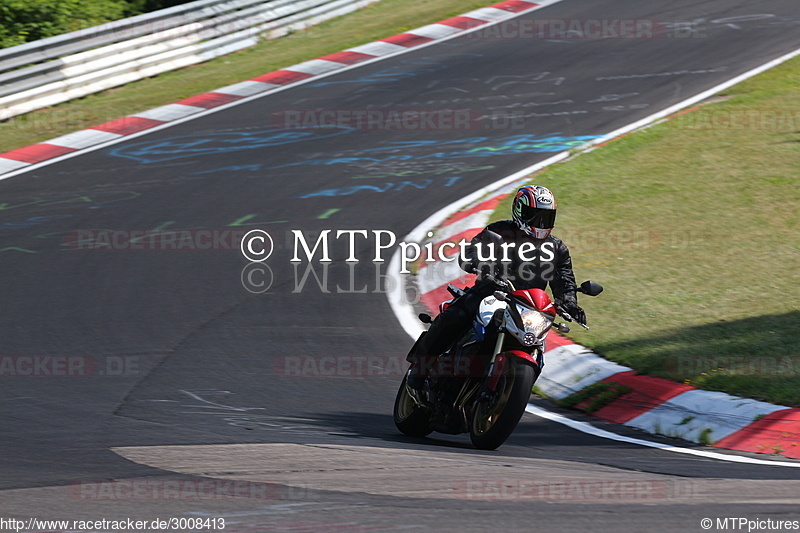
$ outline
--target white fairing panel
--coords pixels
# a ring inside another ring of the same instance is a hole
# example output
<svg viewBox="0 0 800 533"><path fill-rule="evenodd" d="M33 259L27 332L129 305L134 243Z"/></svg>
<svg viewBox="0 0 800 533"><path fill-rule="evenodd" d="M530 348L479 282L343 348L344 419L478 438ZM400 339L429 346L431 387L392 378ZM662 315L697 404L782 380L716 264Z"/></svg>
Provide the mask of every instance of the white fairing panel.
<svg viewBox="0 0 800 533"><path fill-rule="evenodd" d="M477 320L479 323L485 327L489 324L496 309L505 309L507 306L506 302L500 301L493 296L488 296L482 300L479 308Z"/></svg>

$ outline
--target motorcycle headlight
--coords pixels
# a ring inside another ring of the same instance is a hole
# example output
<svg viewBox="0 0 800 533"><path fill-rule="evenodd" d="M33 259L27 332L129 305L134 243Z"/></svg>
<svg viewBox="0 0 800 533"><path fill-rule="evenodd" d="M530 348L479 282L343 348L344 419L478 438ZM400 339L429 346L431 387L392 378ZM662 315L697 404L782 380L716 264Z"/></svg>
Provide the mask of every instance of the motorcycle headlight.
<svg viewBox="0 0 800 533"><path fill-rule="evenodd" d="M541 312L525 308L520 308L520 313L526 335L524 341L529 341L524 344L532 345L536 339L540 337L551 327L553 320Z"/></svg>

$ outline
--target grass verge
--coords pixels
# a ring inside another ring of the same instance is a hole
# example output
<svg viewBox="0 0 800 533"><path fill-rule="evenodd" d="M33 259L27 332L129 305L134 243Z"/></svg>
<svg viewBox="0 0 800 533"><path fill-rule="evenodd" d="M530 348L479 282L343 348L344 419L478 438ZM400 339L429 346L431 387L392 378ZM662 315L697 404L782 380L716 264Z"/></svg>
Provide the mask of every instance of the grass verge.
<svg viewBox="0 0 800 533"><path fill-rule="evenodd" d="M800 282L800 137L800 59L795 59L733 87L706 103L658 125L614 141L598 149L536 174L534 182L552 188L560 203L556 234L569 244L579 282L590 277L605 286L605 292L597 298L582 297L592 330L576 332L572 337L607 358L647 374L686 382L703 389L720 391L792 406L800 406L800 304L797 299ZM510 199L500 206L493 219L509 218Z"/></svg>
<svg viewBox="0 0 800 533"><path fill-rule="evenodd" d="M298 63L393 35L475 9L491 5L499 1L429 0L382 0L371 6L276 40L264 41L251 48L201 64L170 72L0 122L0 153L26 146L115 119L156 107L254 77Z"/></svg>

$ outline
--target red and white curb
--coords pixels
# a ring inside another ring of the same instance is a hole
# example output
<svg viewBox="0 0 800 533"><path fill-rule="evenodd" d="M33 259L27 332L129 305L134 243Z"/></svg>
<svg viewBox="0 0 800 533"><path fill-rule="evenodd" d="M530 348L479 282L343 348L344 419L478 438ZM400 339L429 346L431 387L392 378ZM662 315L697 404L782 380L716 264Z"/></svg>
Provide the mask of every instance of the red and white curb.
<svg viewBox="0 0 800 533"><path fill-rule="evenodd" d="M636 375L633 370L608 361L560 336L551 333L545 369L538 382L539 388L551 398L561 399L599 381L624 385L633 389L594 413L598 418L696 442L712 442L716 447L764 453L779 453L787 457L800 458L800 410L701 390L662 379ZM479 9L407 32L262 75L255 78L33 145L0 154L0 179L4 179L41 165L88 150L102 147L156 128L162 128L318 78L444 40L556 3L561 0L507 0L489 7ZM473 281L467 274L461 275L455 262L432 264L421 268L418 277L422 301L433 310L447 295L445 287L451 280L463 286ZM434 239L439 242L450 239L457 241L481 230L500 198L494 196L469 207L440 226ZM592 143L597 144L664 117L799 54L798 50L650 117L614 132ZM420 233L444 212L484 195L488 191L480 190L444 209L421 224L406 240L422 241ZM516 185L518 180L537 169L567 158L566 152L507 178L492 187ZM400 291L391 291L389 298L400 319ZM403 326L412 336L418 329L401 319ZM399 256L395 254L390 269L396 271Z"/></svg>
<svg viewBox="0 0 800 533"><path fill-rule="evenodd" d="M732 450L781 455L790 458L800 459L800 409L783 406L707 391L664 379L639 375L632 369L609 361L551 331L548 338L548 351L545 355L545 369L536 384L543 393L556 400L565 398L601 381L632 389L593 413L598 418L642 429L653 434L660 434ZM533 173L572 157L571 152L562 152L501 179L447 205L417 225L403 240L407 242L423 243L429 240L436 245L447 240L454 242L470 237L483 229L501 199L529 180ZM586 143L577 153L583 153L628 133L650 126L747 79L800 55L797 49L678 103ZM456 262L422 263L415 277L419 300L432 312L437 313L439 302L450 297L445 288L449 282L462 287L471 284L474 278L460 270ZM387 295L389 303L401 326L415 340L424 329L408 299L411 292L402 275ZM612 439L685 453L718 457L712 453L670 446L614 434L530 405L529 411L582 431ZM396 251L391 261L389 272L400 272L400 252ZM757 459L726 455L726 460L759 463ZM775 465L794 466L799 464L770 462Z"/></svg>
<svg viewBox="0 0 800 533"><path fill-rule="evenodd" d="M548 340L549 349L545 356L546 365L537 385L544 394L555 400L561 400L599 382L619 385L632 389L593 413L597 418L638 428L650 432L729 449L765 453L779 453L786 457L800 458L800 410L732 396L723 393L698 390L693 387L663 379L639 375L632 369L609 361L551 331ZM486 226L497 204L521 183L515 183L491 197L478 201L453 215L437 228L431 241L435 243L434 250L443 242L456 243L462 239L468 240ZM472 284L475 277L460 270L457 263L439 261L420 265L417 276L420 301L432 312L437 313L438 303L450 297L445 288L450 283L464 287Z"/></svg>
<svg viewBox="0 0 800 533"><path fill-rule="evenodd" d="M632 369L607 360L555 332L549 332L544 371L537 382L538 388L552 400L561 400L598 382L625 387L626 392L591 414L600 419L641 429L648 432L733 450L777 454L791 458L800 458L800 410L716 392L699 390L691 386L655 377L639 375ZM507 186L488 198L484 198L455 213L437 227L430 241L435 243L434 251L442 241L456 243L463 239L468 240L485 227L498 203L523 182L518 181ZM445 287L450 283L464 287L472 284L474 277L461 271L457 262L422 262L417 272L416 281L420 300L434 315L438 310L438 303L450 297Z"/></svg>
<svg viewBox="0 0 800 533"><path fill-rule="evenodd" d="M301 63L248 80L153 109L115 120L40 143L0 154L0 180L30 169L30 167L87 149L112 144L126 137L169 124L176 124L222 106L255 98L301 83L363 64L407 52L412 49L455 37L520 15L556 3L561 0L507 0L488 7L482 8L390 37Z"/></svg>

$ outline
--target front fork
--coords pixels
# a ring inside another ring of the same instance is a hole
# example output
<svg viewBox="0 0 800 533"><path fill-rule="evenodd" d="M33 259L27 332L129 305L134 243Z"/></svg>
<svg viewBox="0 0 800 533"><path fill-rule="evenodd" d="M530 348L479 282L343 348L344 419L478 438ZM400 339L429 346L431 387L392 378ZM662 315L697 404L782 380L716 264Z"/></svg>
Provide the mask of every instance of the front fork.
<svg viewBox="0 0 800 533"><path fill-rule="evenodd" d="M486 389L493 393L496 389L499 379L502 374L507 361L505 357L501 355L506 332L501 330L498 334L498 336L492 356L489 362L488 371L488 378L486 382Z"/></svg>
<svg viewBox="0 0 800 533"><path fill-rule="evenodd" d="M503 352L503 345L506 333L502 330L498 335L498 337L488 369L487 390L493 392L495 391L506 364L509 362L506 356L500 356ZM540 372L544 365L544 359L543 355L546 350L546 341L542 339L538 354L537 360Z"/></svg>
<svg viewBox="0 0 800 533"><path fill-rule="evenodd" d="M505 336L505 331L500 331L498 335L497 342L496 342L493 355L490 361L490 365L493 365L497 357L502 351L502 347L504 342Z"/></svg>

